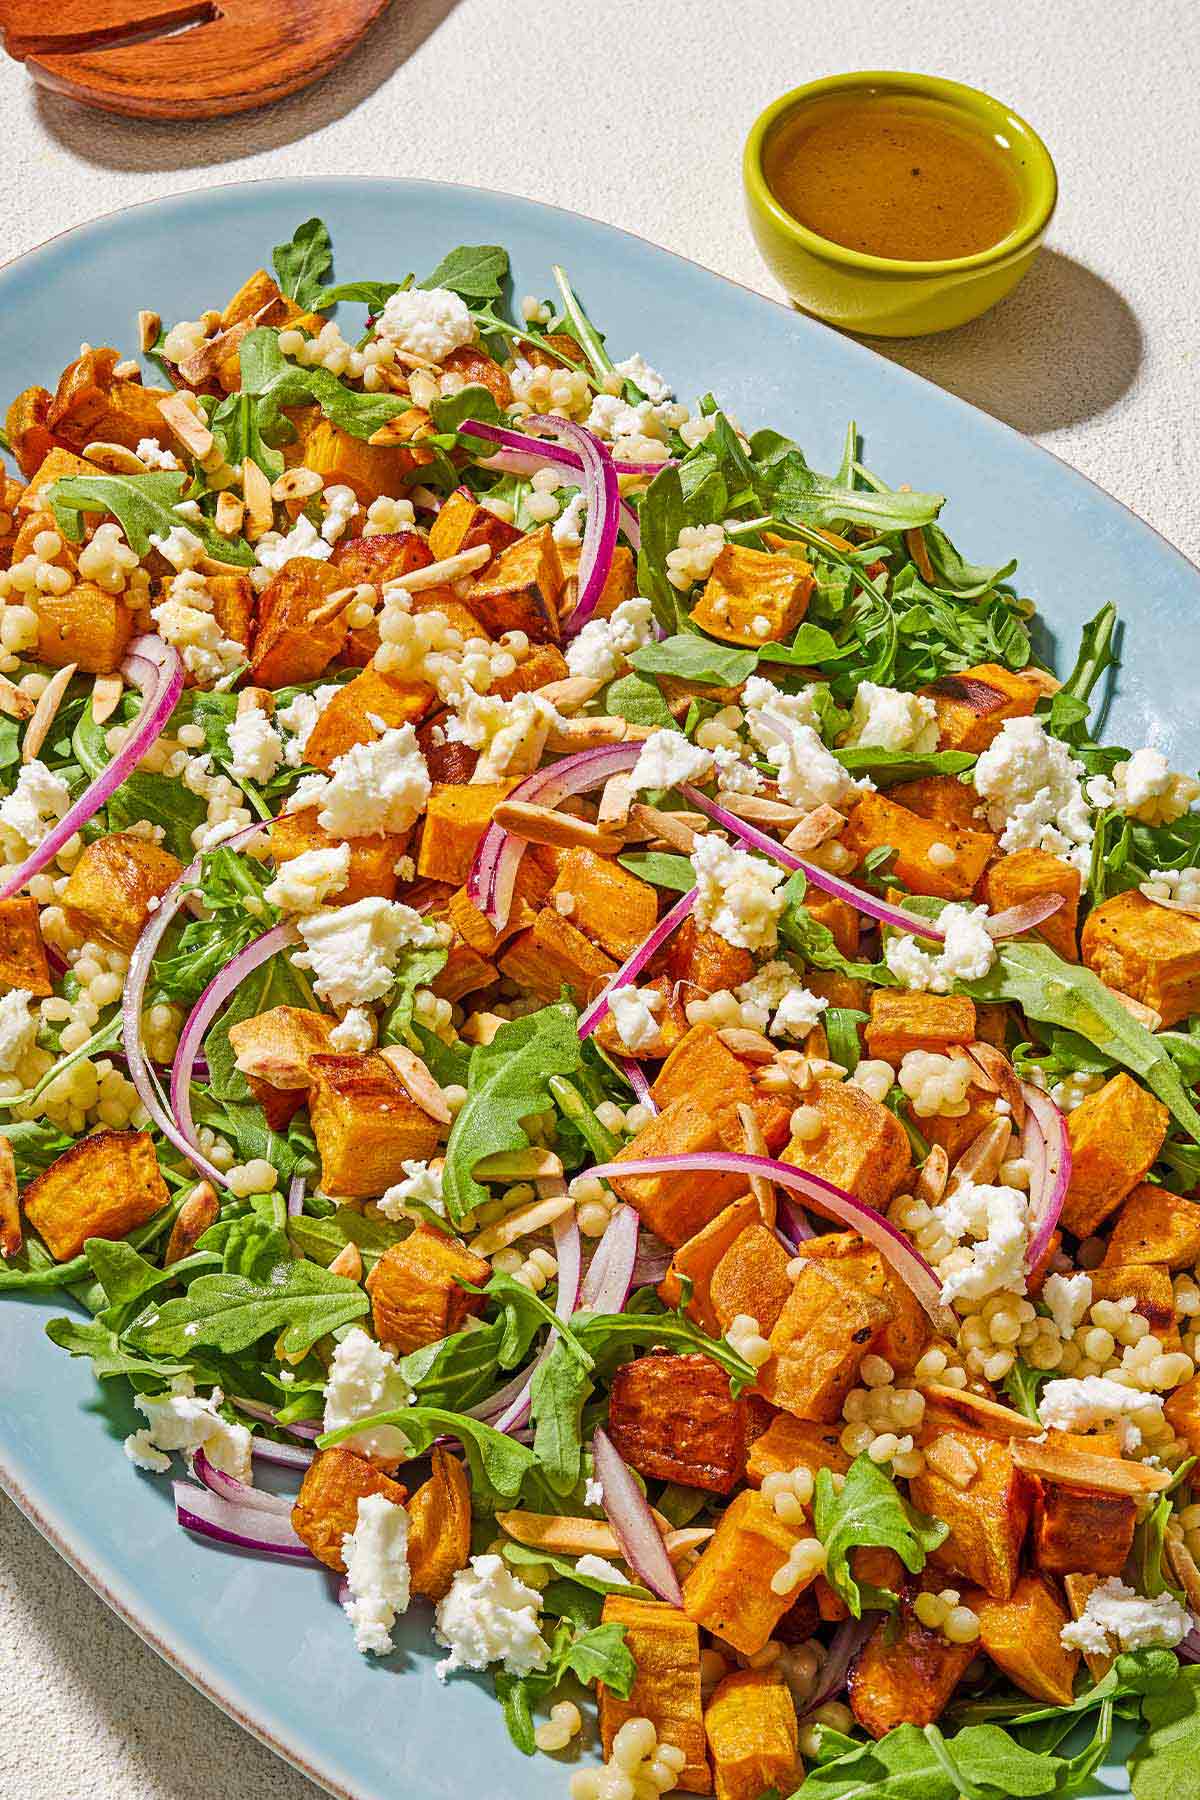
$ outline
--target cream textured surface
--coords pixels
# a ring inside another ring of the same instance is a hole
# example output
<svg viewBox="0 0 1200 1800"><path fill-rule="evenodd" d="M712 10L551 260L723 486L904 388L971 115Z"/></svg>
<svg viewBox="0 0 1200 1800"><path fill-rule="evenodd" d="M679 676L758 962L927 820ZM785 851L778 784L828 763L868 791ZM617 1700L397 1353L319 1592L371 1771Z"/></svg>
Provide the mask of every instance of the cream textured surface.
<svg viewBox="0 0 1200 1800"><path fill-rule="evenodd" d="M1058 163L1062 193L1048 248L1019 293L993 315L945 338L894 344L886 353L1032 434L1126 502L1193 558L1200 559L1196 445L1200 279L1194 228L1194 170L1200 162L1200 40L1193 1L1007 0L889 0L655 0L563 0L541 15L503 0L399 0L355 57L324 86L261 114L183 129L113 120L37 94L14 64L0 65L7 205L0 220L0 256L10 257L56 231L127 203L199 186L277 175L417 175L512 190L620 224L750 285L775 292L743 225L738 158L751 117L779 91L820 74L858 67L920 68L981 85L1007 100L1044 134ZM316 1800L316 1792L194 1693L118 1622L0 1496L0 1790L39 1800ZM122 1463L95 1478L133 1479Z"/></svg>

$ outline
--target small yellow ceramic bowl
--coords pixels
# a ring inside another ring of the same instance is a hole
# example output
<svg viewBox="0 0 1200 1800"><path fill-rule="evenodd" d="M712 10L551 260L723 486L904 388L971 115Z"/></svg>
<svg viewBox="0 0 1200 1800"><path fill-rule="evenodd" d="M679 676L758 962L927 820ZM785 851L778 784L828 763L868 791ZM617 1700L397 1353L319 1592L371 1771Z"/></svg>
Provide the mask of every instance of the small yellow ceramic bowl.
<svg viewBox="0 0 1200 1800"><path fill-rule="evenodd" d="M756 119L746 142L742 169L750 224L763 258L797 305L831 324L855 333L893 337L928 334L953 328L981 314L1016 288L1037 254L1057 202L1057 176L1045 143L1021 117L980 90L934 76L875 70L830 77L790 90ZM995 245L970 255L942 261L900 261L868 254L838 244L806 228L779 203L766 178L764 160L774 132L812 101L856 94L867 96L915 96L940 102L983 130L1006 156L1020 196L1015 227Z"/></svg>

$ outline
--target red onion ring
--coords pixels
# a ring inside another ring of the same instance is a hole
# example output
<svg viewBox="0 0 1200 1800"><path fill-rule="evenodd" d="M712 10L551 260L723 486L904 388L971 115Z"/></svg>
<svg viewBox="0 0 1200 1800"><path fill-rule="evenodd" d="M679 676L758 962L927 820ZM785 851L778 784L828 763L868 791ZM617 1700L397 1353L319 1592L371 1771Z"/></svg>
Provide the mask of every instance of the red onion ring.
<svg viewBox="0 0 1200 1800"><path fill-rule="evenodd" d="M572 1211L559 1217L552 1226L558 1269L555 1314L565 1324L576 1310L582 1265L582 1248L578 1226ZM494 1430L510 1434L525 1424L530 1412L532 1383L537 1370L550 1354L557 1335L552 1331L544 1348L525 1374L516 1393L501 1415L493 1419ZM540 1192L562 1187L561 1182L537 1184Z"/></svg>
<svg viewBox="0 0 1200 1800"><path fill-rule="evenodd" d="M807 1719L820 1707L841 1693L845 1687L851 1663L874 1628L878 1615L869 1613L860 1619L848 1618L840 1623L826 1651L819 1675L817 1693L805 1708L803 1719Z"/></svg>
<svg viewBox="0 0 1200 1800"><path fill-rule="evenodd" d="M0 881L0 900L13 896L52 859L60 848L92 818L129 776L164 729L182 693L185 671L178 653L156 636L144 635L133 640L120 671L143 692L143 706L122 747L26 859Z"/></svg>
<svg viewBox="0 0 1200 1800"><path fill-rule="evenodd" d="M617 1314L622 1311L632 1285L639 1241L640 1221L634 1208L621 1203L615 1209L594 1253L584 1281L579 1303L581 1309L600 1314Z"/></svg>
<svg viewBox="0 0 1200 1800"><path fill-rule="evenodd" d="M526 423L555 434L559 440L574 447L580 459L586 514L578 571L578 599L563 627L564 635L574 636L590 618L601 597L610 572L619 529L619 496L616 472L606 446L583 426L554 415L532 415Z"/></svg>
<svg viewBox="0 0 1200 1800"><path fill-rule="evenodd" d="M944 1333L957 1326L953 1314L941 1303L941 1285L935 1274L903 1232L878 1211L820 1177L771 1158L726 1151L705 1151L614 1161L594 1167L587 1173L610 1182L636 1176L681 1172L758 1175L815 1201L874 1246L922 1305L939 1332Z"/></svg>
<svg viewBox="0 0 1200 1800"><path fill-rule="evenodd" d="M637 1102L656 1115L660 1110L652 1094L650 1085L640 1064L632 1058L620 1057L617 1061L635 1096Z"/></svg>
<svg viewBox="0 0 1200 1800"><path fill-rule="evenodd" d="M985 920L985 929L994 940L1006 939L1023 933L1036 927L1059 911L1065 903L1065 896L1061 894L1052 894L1007 908Z"/></svg>
<svg viewBox="0 0 1200 1800"><path fill-rule="evenodd" d="M665 1544L646 1499L634 1476L603 1428L596 1428L592 1442L593 1468L603 1491L602 1506L621 1548L622 1555L629 1566L659 1598L682 1610L684 1596Z"/></svg>
<svg viewBox="0 0 1200 1800"><path fill-rule="evenodd" d="M778 1221L782 1235L791 1247L795 1248L817 1235L814 1229L800 1208L796 1207L786 1196L780 1196L778 1202Z"/></svg>
<svg viewBox="0 0 1200 1800"><path fill-rule="evenodd" d="M494 471L529 476L546 466L548 461L555 466L568 466L545 454L527 455L515 452L502 451L480 462L479 466ZM619 498L620 527L635 552L641 548L640 520L637 513L627 499ZM612 465L618 474L631 471L634 466L614 461ZM656 623L655 629L659 636L666 635ZM666 465L656 464L655 469Z"/></svg>
<svg viewBox="0 0 1200 1800"><path fill-rule="evenodd" d="M306 1186L305 1178L298 1174L293 1176L289 1184L287 1199L287 1216L292 1218L302 1215Z"/></svg>
<svg viewBox="0 0 1200 1800"><path fill-rule="evenodd" d="M192 1462L193 1472L208 1490L220 1498L253 1511L276 1515L290 1512L293 1503L288 1497L253 1488L214 1466L202 1448L196 1452Z"/></svg>
<svg viewBox="0 0 1200 1800"><path fill-rule="evenodd" d="M292 1528L288 1516L261 1512L241 1503L230 1502L205 1489L180 1480L172 1483L178 1523L184 1528L228 1545L302 1562L317 1561Z"/></svg>
<svg viewBox="0 0 1200 1800"><path fill-rule="evenodd" d="M1026 1105L1026 1118L1021 1150L1039 1134L1042 1140L1041 1168L1037 1170L1035 1157L1036 1186L1031 1180L1030 1202L1031 1216L1030 1239L1026 1255L1026 1269L1034 1269L1043 1256L1060 1218L1072 1172L1072 1152L1066 1117L1047 1094L1030 1083L1021 1082Z"/></svg>
<svg viewBox="0 0 1200 1800"><path fill-rule="evenodd" d="M542 463L549 461L577 470L581 468L580 456L568 447L507 429L484 424L473 420L464 422L458 429L460 433L469 433L499 445L504 449ZM612 466L618 475L655 475L660 469L672 465L676 459L666 459L661 462L643 462L612 459ZM542 423L541 418L534 415L523 422L529 424ZM554 418L554 426L560 425L564 421Z"/></svg>
<svg viewBox="0 0 1200 1800"><path fill-rule="evenodd" d="M277 1443L272 1440L255 1436L252 1441L251 1452L265 1462L292 1469L306 1470L314 1459L314 1450Z"/></svg>
<svg viewBox="0 0 1200 1800"><path fill-rule="evenodd" d="M642 943L636 948L608 981L602 990L581 1015L578 1026L578 1036L584 1041L593 1033L609 1010L609 996L615 989L631 982L658 950L684 922L691 912L698 896L698 889L693 887L672 906Z"/></svg>

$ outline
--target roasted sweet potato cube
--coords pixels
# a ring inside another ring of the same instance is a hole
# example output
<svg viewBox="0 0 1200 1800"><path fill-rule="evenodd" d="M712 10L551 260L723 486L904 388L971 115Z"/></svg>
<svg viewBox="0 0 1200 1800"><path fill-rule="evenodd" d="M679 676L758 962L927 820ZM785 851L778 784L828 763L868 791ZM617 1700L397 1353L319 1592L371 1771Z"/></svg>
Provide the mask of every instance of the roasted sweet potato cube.
<svg viewBox="0 0 1200 1800"><path fill-rule="evenodd" d="M430 984L432 990L438 997L454 1001L493 985L497 977L496 968L468 944L458 941L451 945L445 965Z"/></svg>
<svg viewBox="0 0 1200 1800"><path fill-rule="evenodd" d="M995 849L996 839L991 833L927 821L883 795L866 790L855 803L840 841L860 862L870 852L888 845L896 854L890 866L898 881L913 891L952 900L966 899L973 891ZM946 865L929 855L934 846L943 846L953 852L953 861Z"/></svg>
<svg viewBox="0 0 1200 1800"><path fill-rule="evenodd" d="M655 1103L661 1107L689 1094L701 1100L717 1121L726 1147L743 1148L741 1131L736 1112L738 1104L754 1104L756 1096L749 1070L723 1042L711 1023L691 1027L666 1058L651 1088Z"/></svg>
<svg viewBox="0 0 1200 1800"><path fill-rule="evenodd" d="M826 999L831 1007L868 1012L871 990L867 983L836 972L824 971L809 967L804 972L805 985L813 994Z"/></svg>
<svg viewBox="0 0 1200 1800"><path fill-rule="evenodd" d="M277 1006L228 1027L228 1037L235 1054L236 1067L245 1075L284 1091L307 1092L312 1083L311 1060L313 1056L330 1054L330 1037L337 1020L328 1015L293 1006Z"/></svg>
<svg viewBox="0 0 1200 1800"><path fill-rule="evenodd" d="M580 1008L593 998L617 970L618 964L569 921L548 904L538 912L531 927L512 940L499 962L501 972L549 1003L558 1000L564 985Z"/></svg>
<svg viewBox="0 0 1200 1800"><path fill-rule="evenodd" d="M443 371L456 375L467 385L481 385L489 391L501 409L511 405L513 398L511 380L506 370L485 351L477 346L462 346L452 351L442 362Z"/></svg>
<svg viewBox="0 0 1200 1800"><path fill-rule="evenodd" d="M1016 1582L1021 1550L1032 1513L1032 1492L1029 1480L1015 1465L1008 1444L970 1430L946 1429L939 1425L925 1432L922 1446L926 1451L926 1469L910 1481L910 1499L920 1510L949 1524L949 1535L931 1557L938 1566L965 1577L999 1600L1008 1598ZM964 1474L968 1477L966 1486L958 1485Z"/></svg>
<svg viewBox="0 0 1200 1800"><path fill-rule="evenodd" d="M747 1455L746 1478L753 1487L759 1487L767 1474L788 1472L802 1466L815 1476L822 1467L837 1473L846 1473L851 1462L840 1442L841 1424L821 1424L783 1412L776 1412L766 1430L754 1440Z"/></svg>
<svg viewBox="0 0 1200 1800"><path fill-rule="evenodd" d="M28 1220L41 1235L56 1260L62 1262L78 1255L87 1239L94 1237L120 1239L147 1221L168 1204L170 1196L158 1166L151 1137L145 1131L104 1131L82 1138L26 1187L22 1200Z"/></svg>
<svg viewBox="0 0 1200 1800"><path fill-rule="evenodd" d="M569 678L569 669L566 660L556 645L546 643L532 646L529 654L510 674L495 678L489 691L503 699L510 699L519 693L534 692L548 685Z"/></svg>
<svg viewBox="0 0 1200 1800"><path fill-rule="evenodd" d="M53 398L47 389L35 386L22 391L10 404L5 418L5 430L19 468L27 480L38 470L54 447L54 437L46 421Z"/></svg>
<svg viewBox="0 0 1200 1800"><path fill-rule="evenodd" d="M94 475L97 471L95 466L65 447L55 444L46 454L32 474L18 504L18 510L22 512L38 511L46 508L46 491L58 481L77 475Z"/></svg>
<svg viewBox="0 0 1200 1800"><path fill-rule="evenodd" d="M58 668L72 662L87 673L109 673L117 668L125 654L133 631L133 615L123 599L88 581L80 582L63 594L38 594L38 660Z"/></svg>
<svg viewBox="0 0 1200 1800"><path fill-rule="evenodd" d="M120 832L98 839L85 846L68 879L61 903L71 925L85 935L94 935L127 951L134 947L155 904L180 876L183 866L175 856L158 845L131 832Z"/></svg>
<svg viewBox="0 0 1200 1800"><path fill-rule="evenodd" d="M685 1793L711 1793L711 1778L707 1761L700 1686L700 1649L698 1628L683 1613L663 1602L647 1601L611 1594L605 1597L602 1621L624 1627L625 1642L637 1666L637 1676L627 1701L619 1698L603 1684L598 1688L599 1720L604 1756L609 1758L617 1732L629 1718L648 1717L655 1726L660 1743L673 1745L684 1752L686 1761L676 1783Z"/></svg>
<svg viewBox="0 0 1200 1800"><path fill-rule="evenodd" d="M1106 1493L1096 1489L1073 1488L1050 1482L1041 1482L1035 1499L1033 1553L1038 1568L1052 1575L1086 1572L1102 1575L1120 1575L1131 1548L1136 1521L1136 1503L1131 1496Z"/></svg>
<svg viewBox="0 0 1200 1800"><path fill-rule="evenodd" d="M887 791L893 801L931 822L971 830L978 829L980 800L974 788L952 775L934 775L891 785Z"/></svg>
<svg viewBox="0 0 1200 1800"><path fill-rule="evenodd" d="M696 924L690 917L675 935L668 954L668 972L674 982L687 984L697 990L696 994L688 993L687 998L694 998L724 989L733 989L750 979L754 972L754 964L749 952L731 945L718 934Z"/></svg>
<svg viewBox="0 0 1200 1800"><path fill-rule="evenodd" d="M265 305L284 302L284 297L277 283L265 269L260 268L247 278L227 303L221 314L221 327L225 329L244 321L258 313Z"/></svg>
<svg viewBox="0 0 1200 1800"><path fill-rule="evenodd" d="M1045 1705L1066 1706L1074 1697L1074 1681L1080 1658L1077 1651L1064 1649L1059 1637L1070 1616L1054 1584L1041 1575L1030 1573L1019 1578L1009 1599L995 1599L986 1595L972 1596L970 1601L980 1620L980 1641L985 1652L1020 1690Z"/></svg>
<svg viewBox="0 0 1200 1800"><path fill-rule="evenodd" d="M797 556L772 554L728 543L721 549L698 602L692 608L692 621L711 636L725 642L757 647L767 640L781 641L790 636L804 617L815 583L810 566Z"/></svg>
<svg viewBox="0 0 1200 1800"><path fill-rule="evenodd" d="M1106 1260L1102 1267L1089 1271L1093 1303L1102 1300L1120 1301L1129 1298L1134 1299L1134 1307L1147 1321L1152 1332L1163 1338L1174 1331L1176 1318L1173 1292L1169 1269L1166 1263L1110 1263ZM1195 1212L1200 1213L1194 1202L1181 1201ZM1155 1194L1164 1192L1154 1188Z"/></svg>
<svg viewBox="0 0 1200 1800"><path fill-rule="evenodd" d="M1062 859L1039 849L1025 849L999 858L985 871L980 888L981 897L993 913L999 913L1008 908L1055 895L1063 896L1063 905L1035 930L1064 960L1078 961L1077 934L1078 911L1082 880L1079 871Z"/></svg>
<svg viewBox="0 0 1200 1800"><path fill-rule="evenodd" d="M377 720L386 728L396 728L419 720L436 698L433 689L423 682L408 682L369 666L342 687L323 709L306 741L304 755L306 763L328 772L336 759L358 744L374 742L381 734Z"/></svg>
<svg viewBox="0 0 1200 1800"><path fill-rule="evenodd" d="M412 1592L432 1601L441 1599L450 1588L454 1574L466 1565L470 1554L472 1513L469 1480L461 1462L441 1447L433 1447L430 1479L415 1490L409 1503L410 1524L408 1551Z"/></svg>
<svg viewBox="0 0 1200 1800"><path fill-rule="evenodd" d="M911 1149L902 1124L890 1111L852 1083L821 1082L807 1100L821 1115L822 1130L818 1136L803 1141L793 1136L783 1153L783 1160L835 1184L878 1210L884 1210L907 1178L911 1168ZM823 1208L809 1200L808 1208L820 1214Z"/></svg>
<svg viewBox="0 0 1200 1800"><path fill-rule="evenodd" d="M18 503L24 488L23 482L17 478L8 476L0 468L0 510L6 517L0 520L0 568L9 568L14 559L13 552L20 527L17 511Z"/></svg>
<svg viewBox="0 0 1200 1800"><path fill-rule="evenodd" d="M0 985L23 989L36 998L48 997L53 991L46 952L41 933L39 904L30 897L17 896L0 902Z"/></svg>
<svg viewBox="0 0 1200 1800"><path fill-rule="evenodd" d="M379 586L418 569L428 567L436 558L429 545L414 529L394 533L368 533L356 538L340 539L330 560L339 573L342 585L364 583Z"/></svg>
<svg viewBox="0 0 1200 1800"><path fill-rule="evenodd" d="M114 349L103 347L88 350L63 371L45 420L56 440L79 452L94 440L115 442L134 450L141 439L152 438L169 447L174 437L158 408L158 402L168 397L169 390L152 388L114 375L119 356Z"/></svg>
<svg viewBox="0 0 1200 1800"><path fill-rule="evenodd" d="M522 535L518 529L480 502L470 489L459 486L444 503L430 527L429 546L433 559L439 561L486 543L495 555L519 541Z"/></svg>
<svg viewBox="0 0 1200 1800"><path fill-rule="evenodd" d="M707 1356L652 1352L620 1367L613 1380L610 1399L609 1430L619 1452L632 1467L647 1478L675 1482L720 1494L729 1493L740 1477L745 1457L745 1405L731 1398L728 1376Z"/></svg>
<svg viewBox="0 0 1200 1800"><path fill-rule="evenodd" d="M1082 1239L1094 1233L1146 1175L1164 1140L1169 1120L1168 1108L1122 1070L1070 1112L1067 1120L1072 1153L1072 1174L1061 1218L1065 1228ZM1157 1256L1143 1256L1142 1260L1166 1260ZM1125 1249L1122 1260L1135 1260Z"/></svg>
<svg viewBox="0 0 1200 1800"><path fill-rule="evenodd" d="M939 747L979 753L988 747L1006 719L1031 715L1045 691L1040 680L1032 675L1015 673L995 663L986 663L940 679L920 692L933 700L939 726ZM991 688L996 699L989 701L981 689Z"/></svg>
<svg viewBox="0 0 1200 1800"><path fill-rule="evenodd" d="M310 1119L322 1165L322 1186L326 1193L353 1198L375 1197L403 1178L405 1160L428 1160L438 1146L439 1132L436 1123L412 1101L399 1079L380 1055L314 1055L311 1060Z"/></svg>
<svg viewBox="0 0 1200 1800"><path fill-rule="evenodd" d="M1103 1263L1104 1268L1130 1264L1161 1264L1172 1270L1190 1268L1200 1261L1200 1203L1149 1183L1141 1182L1128 1192L1111 1232Z"/></svg>
<svg viewBox="0 0 1200 1800"><path fill-rule="evenodd" d="M672 1248L684 1244L736 1197L743 1183L739 1176L687 1172L613 1178L613 1190L635 1207L646 1226ZM708 1151L723 1147L719 1126L705 1104L692 1094L670 1102L618 1153L617 1161L697 1151Z"/></svg>
<svg viewBox="0 0 1200 1800"><path fill-rule="evenodd" d="M716 1800L758 1800L765 1791L773 1789L782 1796L790 1793L803 1773L798 1751L798 1723L795 1705L781 1675L774 1669L736 1671L722 1679L709 1701L704 1717L714 1776Z"/></svg>
<svg viewBox="0 0 1200 1800"><path fill-rule="evenodd" d="M466 880L480 841L490 822L494 810L514 785L511 780L490 783L434 785L428 802L417 868L422 877L461 885Z"/></svg>
<svg viewBox="0 0 1200 1800"><path fill-rule="evenodd" d="M881 1333L876 1350L898 1372L909 1373L929 1345L931 1329L928 1317L910 1289L895 1273L878 1250L867 1244L854 1231L819 1235L804 1243L803 1254L807 1257L831 1262L836 1273L881 1301L891 1310L892 1317Z"/></svg>
<svg viewBox="0 0 1200 1800"><path fill-rule="evenodd" d="M305 1475L290 1515L293 1528L315 1557L331 1569L344 1574L346 1567L343 1552L343 1537L357 1528L359 1499L378 1494L395 1504L404 1504L408 1491L375 1467L370 1461L341 1446L316 1453Z"/></svg>
<svg viewBox="0 0 1200 1800"><path fill-rule="evenodd" d="M491 635L498 636L507 631L521 629L534 642L558 642L560 637L558 610L565 577L549 524L501 550L472 583L466 595L467 603Z"/></svg>
<svg viewBox="0 0 1200 1800"><path fill-rule="evenodd" d="M626 545L618 545L615 549L606 579L591 617L608 619L620 604L636 595L637 588L634 556ZM565 623L574 607L578 591L578 574L581 552L581 545L564 543L557 546L564 577L564 591L560 604L561 621Z"/></svg>
<svg viewBox="0 0 1200 1800"><path fill-rule="evenodd" d="M1200 1374L1173 1391L1164 1402L1164 1415L1174 1431L1187 1445L1190 1454L1200 1455Z"/></svg>
<svg viewBox="0 0 1200 1800"><path fill-rule="evenodd" d="M250 678L252 684L270 688L315 682L342 648L348 628L342 611L325 618L318 617L331 594L344 585L339 573L327 564L308 557L297 557L284 564L259 597L258 616L252 644Z"/></svg>
<svg viewBox="0 0 1200 1800"><path fill-rule="evenodd" d="M793 1546L806 1534L805 1528L786 1524L757 1490L748 1487L737 1494L719 1520L716 1531L683 1583L686 1614L701 1627L723 1638L748 1657L757 1653L765 1645L776 1624L796 1598L796 1589L782 1595L773 1592L770 1581L788 1559Z"/></svg>
<svg viewBox="0 0 1200 1800"><path fill-rule="evenodd" d="M329 897L330 905L347 905L367 897L395 898L397 890L396 864L403 855L408 841L405 835L381 834L344 840L326 831L318 824L318 807L280 815L271 823L269 831L270 852L278 866L310 850L334 847L349 840L351 852L347 886Z"/></svg>
<svg viewBox="0 0 1200 1800"><path fill-rule="evenodd" d="M1106 984L1135 998L1159 1013L1166 1028L1200 1008L1200 921L1182 912L1160 906L1133 888L1107 899L1089 913L1080 936L1081 960Z"/></svg>
<svg viewBox="0 0 1200 1800"><path fill-rule="evenodd" d="M550 897L555 902L573 901L567 914L575 926L614 957L622 961L650 934L657 920L657 894L652 885L623 868L612 859L585 848L574 847L564 851Z"/></svg>
<svg viewBox="0 0 1200 1800"><path fill-rule="evenodd" d="M711 1334L718 1335L720 1329L710 1294L711 1277L726 1252L748 1225L760 1219L759 1203L753 1194L747 1194L734 1201L691 1238L675 1250L669 1270L657 1290L665 1305L676 1308L682 1297L684 1279L692 1282L692 1295L688 1309L689 1315Z"/></svg>
<svg viewBox="0 0 1200 1800"><path fill-rule="evenodd" d="M390 446L374 445L352 435L326 418L321 418L307 436L304 451L305 464L323 476L326 485L346 485L352 488L361 504L368 506L381 495L395 496L402 492L406 478L418 464L413 451L401 445Z"/></svg>
<svg viewBox="0 0 1200 1800"><path fill-rule="evenodd" d="M923 1626L913 1612L911 1595L902 1598L898 1630L895 1619L884 1614L849 1670L847 1698L856 1721L876 1740L905 1722L920 1727L937 1721L977 1651L976 1644L960 1645L950 1643L938 1631Z"/></svg>
<svg viewBox="0 0 1200 1800"><path fill-rule="evenodd" d="M208 575L206 584L213 601L213 614L225 636L240 643L248 650L253 630L254 608L254 593L248 577L241 574Z"/></svg>
<svg viewBox="0 0 1200 1800"><path fill-rule="evenodd" d="M836 946L843 956L852 959L858 955L861 933L858 913L846 903L832 896L822 894L811 888L805 896L805 907L810 917L830 931ZM806 972L806 984L811 987Z"/></svg>
<svg viewBox="0 0 1200 1800"><path fill-rule="evenodd" d="M462 1284L481 1286L490 1278L490 1264L441 1232L422 1224L406 1239L387 1248L365 1283L372 1299L373 1323L378 1340L391 1350L406 1353L460 1330L466 1317L481 1311L484 1296L472 1294Z"/></svg>
<svg viewBox="0 0 1200 1800"><path fill-rule="evenodd" d="M810 1261L793 1286L769 1338L772 1355L759 1371L759 1389L770 1402L799 1417L827 1423L837 1419L864 1357L870 1352L893 1315L889 1305L841 1277L831 1262Z"/></svg>
<svg viewBox="0 0 1200 1800"><path fill-rule="evenodd" d="M713 1310L723 1335L735 1317L746 1314L756 1318L760 1332L765 1335L772 1330L791 1292L792 1283L787 1271L790 1257L774 1234L757 1221L748 1224L721 1258L712 1274L709 1290Z"/></svg>
<svg viewBox="0 0 1200 1800"><path fill-rule="evenodd" d="M923 1050L945 1054L953 1046L974 1042L976 1028L975 1005L969 998L878 988L871 993L870 1020L864 1031L870 1056L898 1065L904 1055L911 1050Z"/></svg>

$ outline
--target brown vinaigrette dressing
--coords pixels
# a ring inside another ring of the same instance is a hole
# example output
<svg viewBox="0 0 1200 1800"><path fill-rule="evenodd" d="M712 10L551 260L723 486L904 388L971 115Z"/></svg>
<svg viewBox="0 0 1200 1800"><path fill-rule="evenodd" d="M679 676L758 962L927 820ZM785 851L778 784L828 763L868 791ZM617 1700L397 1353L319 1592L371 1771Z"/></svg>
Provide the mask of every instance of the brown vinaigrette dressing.
<svg viewBox="0 0 1200 1800"><path fill-rule="evenodd" d="M940 261L990 249L1013 229L1020 213L1021 191L1012 166L1013 158L981 129L945 104L916 97L859 94L810 103L783 120L765 148L765 176L777 199L798 222L825 238L859 252L903 261Z"/></svg>

